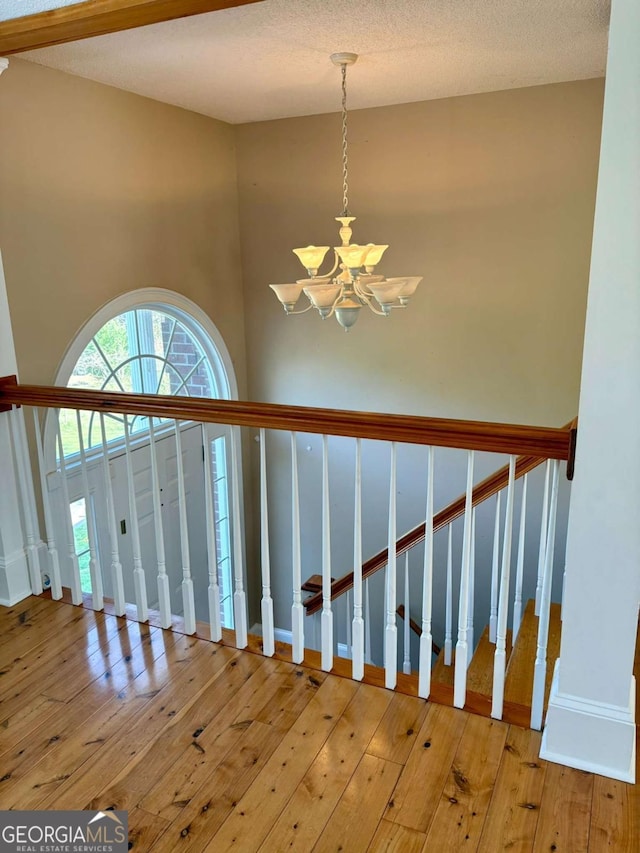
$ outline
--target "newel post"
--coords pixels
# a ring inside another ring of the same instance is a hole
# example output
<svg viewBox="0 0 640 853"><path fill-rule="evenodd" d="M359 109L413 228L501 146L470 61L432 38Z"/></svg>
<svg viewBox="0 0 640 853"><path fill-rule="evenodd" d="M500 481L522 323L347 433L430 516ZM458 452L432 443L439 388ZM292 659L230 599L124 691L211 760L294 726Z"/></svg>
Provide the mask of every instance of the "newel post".
<svg viewBox="0 0 640 853"><path fill-rule="evenodd" d="M635 776L635 680L632 676L640 594L640 316L640 51L640 5L637 0L613 0L612 6L599 169L580 396L577 451L568 528L566 578L560 658L556 666L540 757L632 783Z"/></svg>
<svg viewBox="0 0 640 853"><path fill-rule="evenodd" d="M19 483L11 431L11 412L2 411L0 418L0 605L10 606L31 594L31 588L23 527L19 508L20 502ZM0 376L12 375L17 373L16 361L1 254L0 255ZM7 61L0 58L0 72L6 68Z"/></svg>

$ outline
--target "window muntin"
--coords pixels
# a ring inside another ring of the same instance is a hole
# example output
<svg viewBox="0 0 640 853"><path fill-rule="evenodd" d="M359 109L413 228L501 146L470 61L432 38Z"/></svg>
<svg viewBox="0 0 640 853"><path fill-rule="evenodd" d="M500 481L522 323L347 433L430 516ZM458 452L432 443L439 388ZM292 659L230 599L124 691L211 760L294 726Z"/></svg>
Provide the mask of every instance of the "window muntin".
<svg viewBox="0 0 640 853"><path fill-rule="evenodd" d="M157 308L142 307L129 310L107 321L90 340L79 357L68 381L68 387L123 393L143 393L176 396L217 397L214 377L204 348L187 323ZM61 409L60 424L65 458L80 451L75 411ZM81 412L82 439L87 450L101 447L102 441L99 418L94 412ZM105 429L107 442L124 440L124 416L113 413L105 413ZM147 433L148 419L141 416L129 416L130 434ZM153 422L160 426L162 420Z"/></svg>

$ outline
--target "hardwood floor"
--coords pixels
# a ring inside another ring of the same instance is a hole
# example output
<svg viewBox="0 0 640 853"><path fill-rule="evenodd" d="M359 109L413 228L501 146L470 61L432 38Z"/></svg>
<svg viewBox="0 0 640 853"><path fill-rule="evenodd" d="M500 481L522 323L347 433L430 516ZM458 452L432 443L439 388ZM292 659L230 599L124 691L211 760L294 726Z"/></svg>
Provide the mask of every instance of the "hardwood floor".
<svg viewBox="0 0 640 853"><path fill-rule="evenodd" d="M0 809L67 808L128 809L131 850L161 852L185 851L368 851L484 851L637 851L640 847L639 788L544 762L537 758L541 734L333 675L50 600L34 597L10 609L0 608Z"/></svg>

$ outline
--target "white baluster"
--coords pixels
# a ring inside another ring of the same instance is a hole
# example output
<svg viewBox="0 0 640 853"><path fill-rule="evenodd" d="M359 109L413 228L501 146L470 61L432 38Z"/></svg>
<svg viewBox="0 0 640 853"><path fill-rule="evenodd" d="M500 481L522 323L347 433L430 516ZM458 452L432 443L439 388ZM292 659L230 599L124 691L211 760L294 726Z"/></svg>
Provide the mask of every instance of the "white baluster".
<svg viewBox="0 0 640 853"><path fill-rule="evenodd" d="M476 507L472 509L471 530L470 564L469 571L469 599L467 621L467 637L468 645L467 668L471 663L475 649L474 626L475 590L475 569L476 547Z"/></svg>
<svg viewBox="0 0 640 853"><path fill-rule="evenodd" d="M66 464L60 428L59 417L59 409L54 412L61 478L61 484L64 506L64 516L66 521L67 535L67 542L71 567L70 585L72 602L75 606L83 603L80 572L78 559L75 548L75 542L71 512L66 471Z"/></svg>
<svg viewBox="0 0 640 853"><path fill-rule="evenodd" d="M116 521L107 441L104 416L101 411L100 419L103 465L103 476L108 519L111 553L111 572L115 615L124 617L126 610L122 566L120 561L118 535Z"/></svg>
<svg viewBox="0 0 640 853"><path fill-rule="evenodd" d="M124 423L125 450L131 535L133 563L133 571L134 589L138 622L144 622L148 620L148 608L145 575L142 563L138 516L133 467L131 456L128 416L124 414Z"/></svg>
<svg viewBox="0 0 640 853"><path fill-rule="evenodd" d="M494 667L492 705L491 716L498 719L502 718L504 695L504 690L506 663L506 641L511 559L515 479L515 456L511 456L509 466L509 479L507 491L504 538L499 597L496 645L494 656Z"/></svg>
<svg viewBox="0 0 640 853"><path fill-rule="evenodd" d="M266 435L265 428L260 428L260 497L261 519L261 555L262 589L261 611L263 644L263 654L267 656L273 656L275 649L273 603L271 592L268 511L266 452Z"/></svg>
<svg viewBox="0 0 640 853"><path fill-rule="evenodd" d="M34 426L38 459L40 481L45 524L45 532L50 563L51 594L54 600L59 600L62 596L62 591L59 558L55 540L50 499L48 490L39 418L37 409L33 407Z"/></svg>
<svg viewBox="0 0 640 853"><path fill-rule="evenodd" d="M422 618L419 652L419 672L418 695L423 698L427 698L430 692L430 688L433 648L432 625L433 567L433 506L434 460L435 454L433 446L428 448L428 460L427 499L426 505L423 577Z"/></svg>
<svg viewBox="0 0 640 853"><path fill-rule="evenodd" d="M292 558L293 580L292 629L292 658L294 663L301 663L304 658L304 611L301 594L301 557L300 522L297 448L296 443L296 433L291 431L292 483Z"/></svg>
<svg viewBox="0 0 640 853"><path fill-rule="evenodd" d="M409 573L409 554L406 550L404 565L404 609L403 632L403 674L411 674L410 635L410 596Z"/></svg>
<svg viewBox="0 0 640 853"><path fill-rule="evenodd" d="M452 665L452 612L453 606L452 599L453 593L452 589L453 585L452 541L452 526L451 522L448 526L447 568L446 581L445 623L444 662L446 666Z"/></svg>
<svg viewBox="0 0 640 853"><path fill-rule="evenodd" d="M549 625L556 525L558 494L560 462L555 459L552 464L552 484L548 523L548 529L547 542L545 550L545 562L538 628L536 656L534 668L534 675L531 720L531 729L541 730L542 722L545 688L546 672L546 661Z"/></svg>
<svg viewBox="0 0 640 853"><path fill-rule="evenodd" d="M233 602L236 643L237 648L244 648L248 645L247 609L246 594L244 588L243 541L241 506L240 500L242 479L241 474L241 435L239 427L233 426L231 430L231 443L233 483L233 557L235 588Z"/></svg>
<svg viewBox="0 0 640 853"><path fill-rule="evenodd" d="M161 624L163 628L170 628L172 621L169 581L166 570L166 565L162 509L162 503L160 493L160 485L153 419L152 416L149 421L150 455L152 481L154 527L157 569L158 575L157 579Z"/></svg>
<svg viewBox="0 0 640 853"><path fill-rule="evenodd" d="M535 604L535 615L539 616L540 601L541 597L544 571L546 541L548 530L548 513L549 495L551 464L550 458L546 464L541 520L538 563L538 569L536 585Z"/></svg>
<svg viewBox="0 0 640 853"><path fill-rule="evenodd" d="M97 538L93 508L88 479L86 458L80 410L76 410L76 418L80 457L81 477L85 507L87 531L90 559L90 572L92 593L93 609L100 610L104 609L102 576L97 543Z"/></svg>
<svg viewBox="0 0 640 853"><path fill-rule="evenodd" d="M207 539L208 598L209 623L211 640L218 642L222 639L222 631L220 611L220 592L218 580L217 561L216 532L213 494L211 478L211 445L207 433L207 427L205 423L201 424L203 447L204 481L206 535Z"/></svg>
<svg viewBox="0 0 640 853"><path fill-rule="evenodd" d="M364 632L363 605L362 554L362 536L361 523L362 519L361 506L361 439L357 438L356 443L355 468L355 495L354 518L354 601L352 631L352 678L359 681L363 679L364 671L365 647Z"/></svg>
<svg viewBox="0 0 640 853"><path fill-rule="evenodd" d="M371 643L371 616L370 601L369 578L366 578L364 584L365 606L365 614L364 618L365 622L365 663L372 664Z"/></svg>
<svg viewBox="0 0 640 853"><path fill-rule="evenodd" d="M397 651L396 598L396 541L397 537L396 528L396 479L397 449L396 442L391 442L391 451L389 501L388 542L388 561L386 571L386 593L385 597L386 609L386 616L384 646L385 686L388 689L394 689L397 681Z"/></svg>
<svg viewBox="0 0 640 853"><path fill-rule="evenodd" d="M24 530L26 542L26 553L32 594L37 595L41 594L43 590L38 551L37 518L33 494L30 485L30 462L28 456L28 446L24 429L24 421L22 408L13 408L10 414L10 425L12 436L23 514Z"/></svg>
<svg viewBox="0 0 640 853"><path fill-rule="evenodd" d="M328 451L328 436L323 434L323 480L322 503L322 592L323 604L321 620L321 666L324 671L330 671L333 665L333 614L331 606L331 563L330 540L330 509L329 486Z"/></svg>
<svg viewBox="0 0 640 853"><path fill-rule="evenodd" d="M458 627L458 638L456 646L454 681L454 706L460 708L464 706L466 695L466 683L469 654L468 626L472 525L472 510L474 451L468 450L468 457L466 498L464 520L463 546L459 600Z"/></svg>
<svg viewBox="0 0 640 853"><path fill-rule="evenodd" d="M498 595L499 577L500 541L500 525L501 491L496 494L496 503L494 527L491 580L490 607L489 636L490 642L496 644L497 628Z"/></svg>
<svg viewBox="0 0 640 853"><path fill-rule="evenodd" d="M516 567L515 594L514 601L513 622L512 641L514 645L516 641L522 619L522 600L524 569L525 538L526 520L527 494L527 488L528 474L525 474L523 478L522 496L519 531L517 560Z"/></svg>
<svg viewBox="0 0 640 853"><path fill-rule="evenodd" d="M345 623L345 634L347 657L352 657L352 631L351 633L352 621L351 596L350 590L345 591L345 614L346 618Z"/></svg>

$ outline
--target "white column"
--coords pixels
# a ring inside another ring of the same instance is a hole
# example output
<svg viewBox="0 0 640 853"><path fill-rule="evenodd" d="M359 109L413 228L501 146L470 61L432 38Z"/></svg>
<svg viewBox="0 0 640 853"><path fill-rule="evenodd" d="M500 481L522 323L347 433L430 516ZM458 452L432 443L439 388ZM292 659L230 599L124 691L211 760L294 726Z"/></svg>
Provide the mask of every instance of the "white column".
<svg viewBox="0 0 640 853"><path fill-rule="evenodd" d="M13 455L10 426L10 412L0 412L0 476L2 484L0 491L0 605L9 606L32 594L25 548L25 541L19 509L18 473ZM0 256L0 376L17 374L17 367L1 255ZM6 66L6 60L0 59L0 73Z"/></svg>
<svg viewBox="0 0 640 853"><path fill-rule="evenodd" d="M556 668L541 751L543 758L631 782L635 775L635 684L632 674L640 593L640 442L637 435L640 416L640 158L640 12L639 0L612 0L601 148L583 359L575 478L573 482L567 541L567 570L560 658Z"/></svg>

